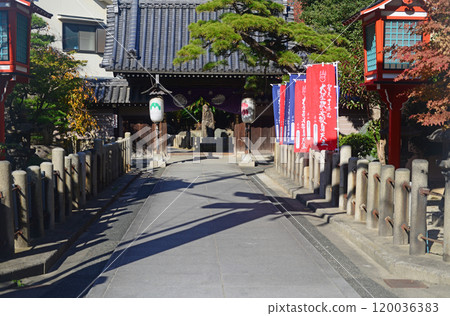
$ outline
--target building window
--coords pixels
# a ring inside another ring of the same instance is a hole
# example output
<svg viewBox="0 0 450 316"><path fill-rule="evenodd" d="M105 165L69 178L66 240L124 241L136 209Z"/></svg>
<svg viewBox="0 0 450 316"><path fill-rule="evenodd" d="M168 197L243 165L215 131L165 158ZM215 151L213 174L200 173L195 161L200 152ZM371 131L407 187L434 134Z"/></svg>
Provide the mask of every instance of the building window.
<svg viewBox="0 0 450 316"><path fill-rule="evenodd" d="M385 23L385 30L384 47L390 47L395 44L397 47L412 46L423 40L421 35L413 34L409 29L414 28L418 25L416 21L395 20L386 20ZM402 63L397 59L392 57L392 52L388 52L384 54L384 69L405 69L410 67L409 63Z"/></svg>
<svg viewBox="0 0 450 316"><path fill-rule="evenodd" d="M366 27L365 31L366 43L366 47L365 47L367 55L367 71L371 71L376 70L376 41L375 28L375 24L371 24Z"/></svg>
<svg viewBox="0 0 450 316"><path fill-rule="evenodd" d="M67 23L63 23L63 49L66 51L70 51L74 50L80 52L103 53L104 41L104 36L102 36L104 29L100 25L96 24L83 24Z"/></svg>
<svg viewBox="0 0 450 316"><path fill-rule="evenodd" d="M17 49L16 53L17 57L16 57L18 62L25 64L27 64L28 60L28 18L20 14L17 14Z"/></svg>
<svg viewBox="0 0 450 316"><path fill-rule="evenodd" d="M9 59L9 51L8 20L8 12L6 11L0 11L0 61L8 61Z"/></svg>

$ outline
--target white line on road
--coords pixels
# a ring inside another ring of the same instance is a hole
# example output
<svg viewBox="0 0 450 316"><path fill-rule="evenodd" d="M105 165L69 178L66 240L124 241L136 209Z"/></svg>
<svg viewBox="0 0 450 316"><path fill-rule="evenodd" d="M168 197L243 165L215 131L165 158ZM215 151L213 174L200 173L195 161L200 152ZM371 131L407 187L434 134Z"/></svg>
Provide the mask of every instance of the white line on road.
<svg viewBox="0 0 450 316"><path fill-rule="evenodd" d="M107 265L97 277L76 297L79 298L98 280L102 274L110 268L127 250L128 249L133 245L136 240L140 238L143 234L145 232L149 229L151 225L155 223L155 221L171 207L175 201L177 201L185 192L188 189L195 183L200 176L197 176L180 194L154 219L138 236L136 236L132 242L128 244L128 246L123 250L120 253L111 263Z"/></svg>

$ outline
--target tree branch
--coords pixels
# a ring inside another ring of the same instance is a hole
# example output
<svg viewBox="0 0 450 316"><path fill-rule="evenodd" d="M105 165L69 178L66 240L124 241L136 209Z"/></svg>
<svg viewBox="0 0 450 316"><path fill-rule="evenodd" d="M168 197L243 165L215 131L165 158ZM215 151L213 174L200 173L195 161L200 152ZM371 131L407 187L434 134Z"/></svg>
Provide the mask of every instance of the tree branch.
<svg viewBox="0 0 450 316"><path fill-rule="evenodd" d="M278 56L274 51L270 49L265 46L260 45L255 39L248 34L244 32L238 32L239 34L242 38L244 42L248 44L251 48L255 50L259 53L264 56L268 59L278 63ZM294 73L298 71L296 67L288 65L283 65L285 66L282 66L285 70L289 72Z"/></svg>

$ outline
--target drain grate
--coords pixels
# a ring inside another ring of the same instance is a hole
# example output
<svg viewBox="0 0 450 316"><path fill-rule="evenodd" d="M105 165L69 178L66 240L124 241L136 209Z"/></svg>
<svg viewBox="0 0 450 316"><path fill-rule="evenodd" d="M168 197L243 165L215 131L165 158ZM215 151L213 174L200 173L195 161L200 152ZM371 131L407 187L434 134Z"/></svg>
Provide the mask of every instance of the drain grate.
<svg viewBox="0 0 450 316"><path fill-rule="evenodd" d="M394 288L428 288L425 284L419 281L410 279L384 279L385 282L389 287Z"/></svg>

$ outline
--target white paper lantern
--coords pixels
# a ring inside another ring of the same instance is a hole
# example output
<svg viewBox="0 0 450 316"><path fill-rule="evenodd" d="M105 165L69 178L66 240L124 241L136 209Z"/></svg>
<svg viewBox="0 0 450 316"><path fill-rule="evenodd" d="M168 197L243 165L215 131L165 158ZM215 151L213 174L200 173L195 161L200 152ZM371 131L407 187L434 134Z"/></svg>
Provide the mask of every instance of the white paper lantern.
<svg viewBox="0 0 450 316"><path fill-rule="evenodd" d="M255 119L255 111L256 113L255 105L255 101L251 98L244 98L241 103L241 113L242 121L245 123L252 123Z"/></svg>
<svg viewBox="0 0 450 316"><path fill-rule="evenodd" d="M164 101L162 97L158 96L159 97L152 98L149 103L150 119L151 117L152 122L157 123L162 122L164 118Z"/></svg>

